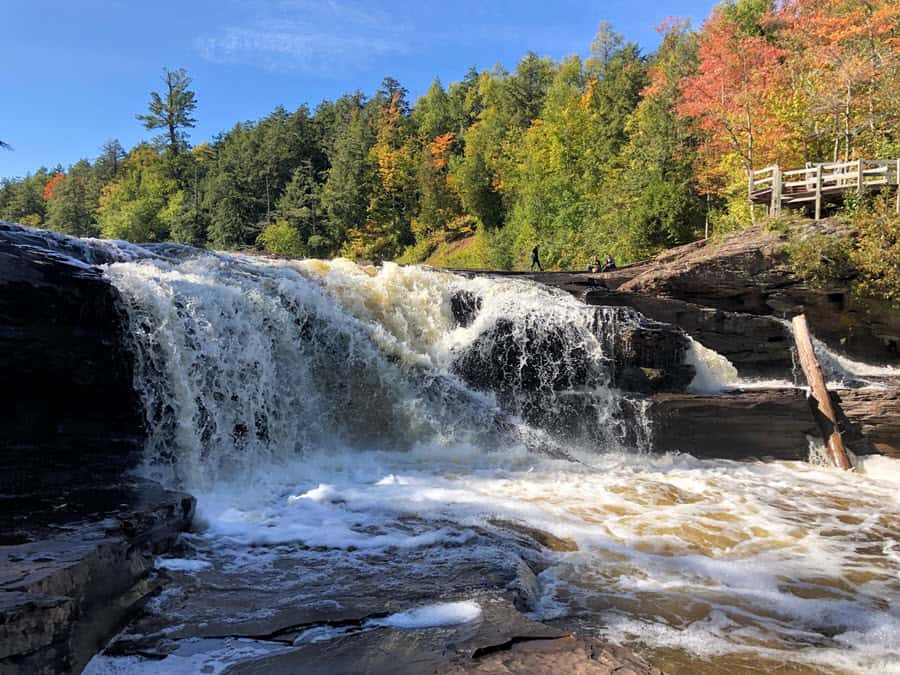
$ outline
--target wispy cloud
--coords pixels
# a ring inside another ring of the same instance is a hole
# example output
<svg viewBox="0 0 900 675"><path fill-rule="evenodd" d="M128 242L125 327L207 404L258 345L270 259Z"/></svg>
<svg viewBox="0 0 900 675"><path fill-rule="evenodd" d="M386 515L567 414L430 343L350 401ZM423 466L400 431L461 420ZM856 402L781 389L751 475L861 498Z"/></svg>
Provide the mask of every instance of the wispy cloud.
<svg viewBox="0 0 900 675"><path fill-rule="evenodd" d="M195 47L205 59L220 63L245 63L277 70L301 70L321 73L342 70L363 64L374 56L408 53L409 28L404 24L396 22L389 16L346 0L277 0L273 2L260 2L249 4L255 14L238 25L227 25L212 34L201 35L195 39Z"/></svg>

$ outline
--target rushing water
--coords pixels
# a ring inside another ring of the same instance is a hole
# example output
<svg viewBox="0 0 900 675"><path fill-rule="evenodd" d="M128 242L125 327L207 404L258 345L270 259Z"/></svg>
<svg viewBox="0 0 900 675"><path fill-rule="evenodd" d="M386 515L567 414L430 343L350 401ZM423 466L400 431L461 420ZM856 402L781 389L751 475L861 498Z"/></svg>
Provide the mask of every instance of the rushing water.
<svg viewBox="0 0 900 675"><path fill-rule="evenodd" d="M585 307L567 296L523 281L461 277L421 268L363 268L346 261L262 261L158 247L152 257L130 253L104 268L125 299L139 363L136 375L151 432L144 471L196 493L201 532L193 536L194 557L162 563L185 573L199 572L226 559L261 571L296 545L296 555L332 557L336 566L362 568L379 555L438 550L445 560L497 553L478 549L478 535L501 521L526 523L574 544L550 555L533 616L622 640L669 672L744 671L900 672L900 462L873 456L853 475L801 463L741 463L697 460L687 455L652 456L638 451L621 431L623 396L610 385L615 333L629 317ZM723 358L695 344L686 358L698 369L692 388L707 392L732 385L737 375ZM576 439L562 434L550 422L576 398L591 419ZM503 364L502 381L480 387L479 371L494 375L497 362ZM470 303L468 317L453 314L459 297Z"/></svg>

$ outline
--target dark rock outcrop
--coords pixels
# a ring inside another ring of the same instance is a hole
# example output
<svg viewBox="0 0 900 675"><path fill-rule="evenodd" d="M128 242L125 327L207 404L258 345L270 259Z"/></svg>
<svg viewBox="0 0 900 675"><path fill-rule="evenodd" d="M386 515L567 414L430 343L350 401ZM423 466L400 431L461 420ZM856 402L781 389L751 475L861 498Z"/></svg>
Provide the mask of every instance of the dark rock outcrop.
<svg viewBox="0 0 900 675"><path fill-rule="evenodd" d="M151 482L133 482L104 487L62 489L51 496L8 496L0 499L4 539L0 544L0 673L42 673L79 672L106 640L160 586L151 574L154 554L169 548L179 533L190 525L194 510L195 500L186 494L166 491Z"/></svg>
<svg viewBox="0 0 900 675"><path fill-rule="evenodd" d="M376 675L415 675L429 673L446 675L528 673L539 675L571 674L604 675L631 673L635 675L662 675L659 671L628 650L598 640L580 639L563 631L528 619L503 600L486 598L482 600L483 618L478 623L429 629L411 630L387 628L359 633L347 637L310 644L249 660L228 668L223 672L233 675L244 673L305 673L309 675L338 673Z"/></svg>
<svg viewBox="0 0 900 675"><path fill-rule="evenodd" d="M0 428L4 429L0 437L0 493L24 493L74 482L95 483L118 475L136 462L145 437L140 402L132 384L132 365L118 293L95 267L29 243L38 233L15 226L0 223Z"/></svg>
<svg viewBox="0 0 900 675"><path fill-rule="evenodd" d="M502 318L486 330L464 351L458 355L453 365L455 371L471 388L494 393L505 411L570 442L611 447L628 441L632 435L624 418L628 413L618 410L607 394L607 385L630 392L642 394L659 391L681 391L690 383L695 373L693 366L684 362L689 342L682 332L668 324L649 320L629 308L584 308L592 315L592 331L601 343L606 359L598 362L584 343L583 334L568 326L551 326L536 322L523 325Z"/></svg>
<svg viewBox="0 0 900 675"><path fill-rule="evenodd" d="M739 460L757 458L805 460L809 454L809 438L818 438L821 434L804 390L798 389L762 389L709 395L671 394L663 393L652 396L647 414L651 430L650 446L656 452L681 451L703 458L719 458ZM856 454L879 453L897 456L900 447L900 391L893 389L842 390L831 394L839 401L844 411L841 427L846 445Z"/></svg>
<svg viewBox="0 0 900 675"><path fill-rule="evenodd" d="M481 298L471 292L465 291L457 291L451 297L451 311L455 321L458 326L466 327L471 325L481 308Z"/></svg>
<svg viewBox="0 0 900 675"><path fill-rule="evenodd" d="M896 388L866 388L860 389L843 390L831 395L836 399L848 420L854 425L854 430L873 445L875 450L881 454L900 458L900 391Z"/></svg>
<svg viewBox="0 0 900 675"><path fill-rule="evenodd" d="M599 369L576 335L569 335L565 329L536 324L523 327L503 318L481 334L473 344L458 356L454 365L456 372L473 387L509 395L541 391L569 391L608 381L622 389L639 392L682 390L695 375L693 367L683 361L689 343L680 331L667 323L652 320L626 308L609 307L593 310L593 332L600 342L608 360ZM469 299L468 306L477 307L481 301Z"/></svg>
<svg viewBox="0 0 900 675"><path fill-rule="evenodd" d="M585 303L598 305L631 307L650 319L678 326L697 341L727 358L743 377L783 377L791 371L793 338L783 323L771 318L705 307L680 300L616 291L608 291L601 289L591 289L584 294Z"/></svg>
<svg viewBox="0 0 900 675"><path fill-rule="evenodd" d="M79 672L96 651L159 586L152 574L153 554L168 549L193 516L194 500L190 496L124 477L139 461L145 438L142 408L133 384L133 361L118 292L95 265L113 261L113 253L102 245L90 246L78 240L0 222L0 508L0 673L42 673Z"/></svg>
<svg viewBox="0 0 900 675"><path fill-rule="evenodd" d="M503 273L537 281L568 292L588 303L633 307L650 318L675 324L705 345L727 356L743 374L768 376L776 373L786 362L784 335L775 320L805 313L814 335L837 351L871 363L900 365L900 310L877 298L860 297L850 292L849 281L822 288L814 287L794 275L788 255L789 236L756 226L730 234L721 240L702 240L668 250L652 259L600 274L587 272ZM798 237L828 225L810 225L796 233ZM494 274L498 273L458 270L462 274ZM748 341L759 339L754 346Z"/></svg>
<svg viewBox="0 0 900 675"><path fill-rule="evenodd" d="M239 637L248 648L246 655L236 655L224 673L432 673L503 672L504 663L515 672L543 673L554 659L569 672L607 673L626 666L638 673L658 673L634 654L601 641L577 640L568 630L528 619L524 613L533 609L542 593L534 572L548 565L547 551L573 550L576 545L523 523L495 519L483 527L474 527L465 547L430 546L363 555L348 561L340 549L308 551L303 547L281 545L271 566L255 569L229 564L213 542L194 541L181 553L207 561L200 569L170 571L169 589L103 651L106 658L137 657L156 659L164 670L167 657L198 647L211 649ZM478 619L454 625L400 628L382 621L389 615L438 602L475 601L483 614ZM586 670L568 670L571 663Z"/></svg>
<svg viewBox="0 0 900 675"><path fill-rule="evenodd" d="M652 449L657 452L680 451L702 458L746 459L750 457L769 457L779 459L806 459L809 449L806 437L818 435L818 428L812 416L803 391L784 389L710 395L660 394L653 396L648 414L652 431Z"/></svg>

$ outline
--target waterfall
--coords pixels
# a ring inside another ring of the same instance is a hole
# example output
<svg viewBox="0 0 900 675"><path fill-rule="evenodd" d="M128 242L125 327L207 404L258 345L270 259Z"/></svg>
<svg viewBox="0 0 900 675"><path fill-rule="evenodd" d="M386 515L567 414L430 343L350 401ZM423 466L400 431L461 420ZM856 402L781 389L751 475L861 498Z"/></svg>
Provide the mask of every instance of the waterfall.
<svg viewBox="0 0 900 675"><path fill-rule="evenodd" d="M720 354L704 346L695 340L690 339L690 347L687 354L686 361L695 367L696 373L689 386L689 390L696 393L716 393L740 384L738 371L728 359Z"/></svg>
<svg viewBox="0 0 900 675"><path fill-rule="evenodd" d="M362 267L348 261L281 261L201 252L186 246L147 246L144 258L129 249L123 259L105 265L105 274L124 298L136 360L136 387L143 400L148 430L147 467L154 477L196 486L236 475L260 462L287 460L309 450L335 449L400 450L423 446L524 447L558 454L575 444L593 449L610 447L629 436L621 412L622 395L611 385L617 346L626 327L635 332L638 319L633 312L587 307L564 293L522 280L463 277L420 267Z"/></svg>

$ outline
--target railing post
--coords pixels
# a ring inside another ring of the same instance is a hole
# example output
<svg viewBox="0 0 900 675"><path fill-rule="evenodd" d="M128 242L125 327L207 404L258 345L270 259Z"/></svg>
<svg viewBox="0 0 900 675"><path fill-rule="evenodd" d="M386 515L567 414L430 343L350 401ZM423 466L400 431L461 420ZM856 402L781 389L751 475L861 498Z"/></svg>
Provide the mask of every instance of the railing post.
<svg viewBox="0 0 900 675"><path fill-rule="evenodd" d="M862 195L864 185L863 182L863 160L859 159L857 162L857 181L858 179L857 192Z"/></svg>
<svg viewBox="0 0 900 675"><path fill-rule="evenodd" d="M773 166L772 181L772 190L770 202L770 217L777 217L780 215L781 207L781 201L782 179L780 167L777 163Z"/></svg>
<svg viewBox="0 0 900 675"><path fill-rule="evenodd" d="M815 186L815 220L818 221L821 219L822 202L822 165L818 164L816 167Z"/></svg>
<svg viewBox="0 0 900 675"><path fill-rule="evenodd" d="M897 214L900 214L900 157L896 161L896 186L897 184L895 200L896 201L895 208Z"/></svg>

